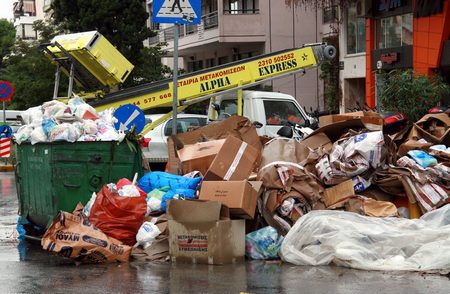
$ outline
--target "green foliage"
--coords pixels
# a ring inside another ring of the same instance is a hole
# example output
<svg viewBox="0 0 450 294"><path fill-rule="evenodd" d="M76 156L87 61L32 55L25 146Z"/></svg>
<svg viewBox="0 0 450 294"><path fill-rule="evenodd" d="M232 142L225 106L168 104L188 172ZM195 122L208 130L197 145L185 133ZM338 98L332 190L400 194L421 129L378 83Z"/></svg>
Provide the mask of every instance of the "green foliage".
<svg viewBox="0 0 450 294"><path fill-rule="evenodd" d="M380 97L382 106L384 110L389 110L399 112L405 114L411 123L415 122L428 112L428 110L439 103L443 95L447 94L450 90L449 85L445 84L439 76L426 76L415 73L411 70L402 71L398 70L394 70L385 75L385 81L380 88Z"/></svg>
<svg viewBox="0 0 450 294"><path fill-rule="evenodd" d="M23 110L33 106L39 105L52 99L53 93L55 66L51 64L49 60L45 57L36 44L31 44L20 41L15 44L14 53L5 62L5 68L1 70L1 76L12 83L15 89L15 93L13 99L8 104L9 109Z"/></svg>
<svg viewBox="0 0 450 294"><path fill-rule="evenodd" d="M8 109L13 109L22 110L42 104L43 102L51 100L53 96L54 80L56 68L39 48L39 44L45 42L49 42L52 37L60 33L60 29L57 27L42 21L36 21L34 24L34 29L40 32L40 39L36 42L25 42L20 40L16 41L12 50L12 54L5 60L4 67L0 69L0 74L4 79L9 81L14 85L15 91L14 98L7 104ZM61 93L66 93L68 81L61 74L60 87Z"/></svg>
<svg viewBox="0 0 450 294"><path fill-rule="evenodd" d="M8 55L11 51L15 41L15 36L16 32L13 24L8 21L5 19L0 19L0 69L2 65L3 58Z"/></svg>

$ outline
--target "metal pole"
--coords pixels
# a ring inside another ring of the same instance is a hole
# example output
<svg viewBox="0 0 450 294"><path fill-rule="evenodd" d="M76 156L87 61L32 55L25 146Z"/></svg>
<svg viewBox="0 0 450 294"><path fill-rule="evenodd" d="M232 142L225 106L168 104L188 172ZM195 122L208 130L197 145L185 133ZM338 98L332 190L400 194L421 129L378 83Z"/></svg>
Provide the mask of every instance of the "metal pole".
<svg viewBox="0 0 450 294"><path fill-rule="evenodd" d="M57 64L57 69L55 75L55 81L54 90L53 99L57 99L59 90L60 74L60 66L61 65Z"/></svg>
<svg viewBox="0 0 450 294"><path fill-rule="evenodd" d="M74 74L74 65L72 61L71 63L69 79L68 93L68 97L69 99L72 95L73 88Z"/></svg>
<svg viewBox="0 0 450 294"><path fill-rule="evenodd" d="M4 124L6 124L6 110L5 101L3 101L3 116Z"/></svg>
<svg viewBox="0 0 450 294"><path fill-rule="evenodd" d="M172 127L172 135L176 135L177 133L177 119L178 89L178 50L179 28L179 24L175 24L174 27L174 47L173 45L174 50L173 75L173 107L172 112L173 110Z"/></svg>

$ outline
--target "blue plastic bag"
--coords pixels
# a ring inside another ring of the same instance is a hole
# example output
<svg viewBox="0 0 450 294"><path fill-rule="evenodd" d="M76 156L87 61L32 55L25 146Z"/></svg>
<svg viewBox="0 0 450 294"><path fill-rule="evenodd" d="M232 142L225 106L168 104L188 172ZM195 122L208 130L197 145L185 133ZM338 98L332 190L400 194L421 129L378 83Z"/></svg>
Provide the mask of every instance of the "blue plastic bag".
<svg viewBox="0 0 450 294"><path fill-rule="evenodd" d="M178 189L189 189L196 190L198 186L202 179L201 177L195 178L190 178L176 175L164 172L155 171L146 174L139 180L138 185L142 190L148 193L154 189L158 189L167 186L169 186L171 190Z"/></svg>
<svg viewBox="0 0 450 294"><path fill-rule="evenodd" d="M421 150L412 150L408 152L408 155L412 157L418 164L424 168L438 164L437 159L432 156Z"/></svg>
<svg viewBox="0 0 450 294"><path fill-rule="evenodd" d="M196 196L196 190L188 189L173 189L175 190L170 190L164 194L162 198L161 205L161 210L165 212L167 207L166 202L167 201L174 199L174 197L179 200L183 200L187 198L190 199L194 199Z"/></svg>
<svg viewBox="0 0 450 294"><path fill-rule="evenodd" d="M246 256L252 259L275 259L279 258L278 253L280 249L284 237L279 235L276 229L272 227L268 226L254 232L247 234L245 238L246 242Z"/></svg>

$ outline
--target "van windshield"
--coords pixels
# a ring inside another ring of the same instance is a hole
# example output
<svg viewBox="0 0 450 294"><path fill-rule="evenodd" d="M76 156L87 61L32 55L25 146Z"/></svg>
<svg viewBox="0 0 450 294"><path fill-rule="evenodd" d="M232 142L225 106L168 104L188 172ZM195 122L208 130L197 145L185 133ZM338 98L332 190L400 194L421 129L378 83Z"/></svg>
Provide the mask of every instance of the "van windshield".
<svg viewBox="0 0 450 294"><path fill-rule="evenodd" d="M264 100L264 107L266 118L266 125L285 125L288 121L292 123L299 124L305 124L305 119L298 108L294 103L290 101L286 101Z"/></svg>

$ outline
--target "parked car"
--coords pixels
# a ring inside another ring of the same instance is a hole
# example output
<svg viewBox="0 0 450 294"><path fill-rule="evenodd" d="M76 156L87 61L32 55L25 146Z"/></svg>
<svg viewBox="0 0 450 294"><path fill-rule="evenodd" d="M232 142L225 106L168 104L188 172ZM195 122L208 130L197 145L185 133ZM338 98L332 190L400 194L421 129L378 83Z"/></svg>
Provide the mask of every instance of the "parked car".
<svg viewBox="0 0 450 294"><path fill-rule="evenodd" d="M7 124L12 128L12 132L15 133L22 125L21 115L22 111L14 110L6 110L5 112L6 120L6 124ZM5 120L3 116L3 112L0 108L0 125L2 125L3 124Z"/></svg>
<svg viewBox="0 0 450 294"><path fill-rule="evenodd" d="M144 151L144 159L151 163L166 163L168 160L168 154L167 139L172 133L172 120L171 118L158 125L156 128L144 135L145 138L149 138L151 139L148 146ZM206 126L208 118L206 115L186 114L180 113L177 117L177 133L183 133L197 127ZM145 116L147 122L154 121L165 115L163 114L152 114Z"/></svg>

